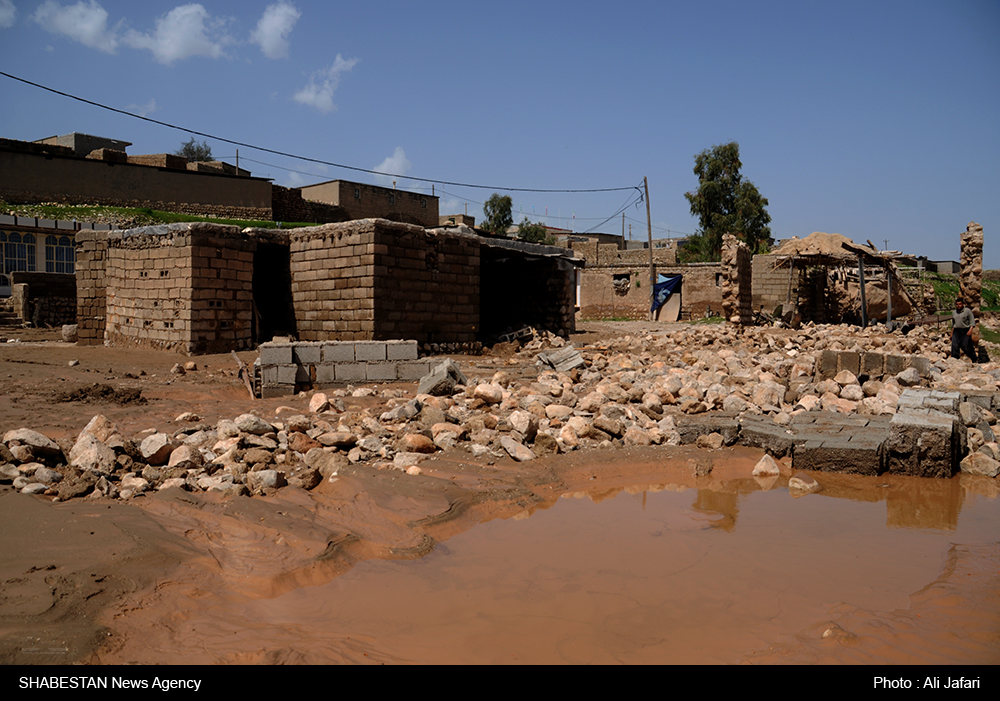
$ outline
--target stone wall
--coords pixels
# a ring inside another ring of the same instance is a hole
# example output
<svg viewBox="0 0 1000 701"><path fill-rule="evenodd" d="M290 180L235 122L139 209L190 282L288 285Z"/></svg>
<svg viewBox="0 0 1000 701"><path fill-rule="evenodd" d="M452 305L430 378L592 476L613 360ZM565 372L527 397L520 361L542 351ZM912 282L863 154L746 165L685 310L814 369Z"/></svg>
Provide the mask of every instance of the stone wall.
<svg viewBox="0 0 1000 701"><path fill-rule="evenodd" d="M12 285L25 285L22 320L33 323L36 327L49 326L58 326L76 323L76 279L75 274L16 271L11 274Z"/></svg>
<svg viewBox="0 0 1000 701"><path fill-rule="evenodd" d="M76 234L77 252L76 269L77 287L77 309L78 341L79 345L101 345L104 341L106 310L106 292L105 269L107 253L107 233L96 231L81 231Z"/></svg>
<svg viewBox="0 0 1000 701"><path fill-rule="evenodd" d="M794 305L796 298L796 290L803 292L810 288L807 283L805 270L797 266L791 274L788 267L777 267L784 259L780 256L763 254L752 256L752 311L763 310L770 314L778 307L789 301ZM804 305L800 301L800 308ZM802 317L806 321L806 314ZM825 270L823 274L825 282Z"/></svg>
<svg viewBox="0 0 1000 701"><path fill-rule="evenodd" d="M966 304L978 319L981 309L981 298L983 255L983 227L975 222L970 222L967 226L967 230L961 234L961 253L960 292Z"/></svg>
<svg viewBox="0 0 1000 701"><path fill-rule="evenodd" d="M152 348L190 353L223 352L233 349L245 349L251 346L250 330L252 315L252 263L254 242L243 237L237 227L195 223L144 228L108 235L105 265L106 305L105 340L115 346Z"/></svg>
<svg viewBox="0 0 1000 701"><path fill-rule="evenodd" d="M723 316L732 323L748 325L752 323L752 256L748 246L731 234L725 234L723 238L721 257L722 257L722 298Z"/></svg>

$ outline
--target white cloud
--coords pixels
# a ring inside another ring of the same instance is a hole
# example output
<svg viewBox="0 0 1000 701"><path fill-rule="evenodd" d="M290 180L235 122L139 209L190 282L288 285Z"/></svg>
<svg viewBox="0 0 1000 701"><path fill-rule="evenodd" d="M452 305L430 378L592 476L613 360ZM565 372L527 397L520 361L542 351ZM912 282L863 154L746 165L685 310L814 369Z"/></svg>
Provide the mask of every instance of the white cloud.
<svg viewBox="0 0 1000 701"><path fill-rule="evenodd" d="M211 17L202 5L193 3L176 7L165 15L157 19L155 30L152 34L144 34L131 30L125 35L124 40L130 47L150 50L158 62L168 65L177 60L195 56L203 56L217 58L225 56L223 45L231 41L224 33L214 38L209 37L207 30L220 32L223 21Z"/></svg>
<svg viewBox="0 0 1000 701"><path fill-rule="evenodd" d="M383 161L373 168L373 170L403 176L408 173L412 165L406 157L405 153L402 147L397 146L392 155L384 159ZM374 178L385 186L390 186L392 182L393 178L385 175L376 175ZM397 178L397 185L401 184L398 180Z"/></svg>
<svg viewBox="0 0 1000 701"><path fill-rule="evenodd" d="M308 84L294 95L294 100L303 104L314 107L324 113L330 112L336 109L333 100L333 96L339 84L341 74L348 72L355 66L359 59L345 60L337 53L334 64L327 69L313 73Z"/></svg>
<svg viewBox="0 0 1000 701"><path fill-rule="evenodd" d="M16 8L11 0L0 0L0 28L5 28L13 26L15 22L17 12Z"/></svg>
<svg viewBox="0 0 1000 701"><path fill-rule="evenodd" d="M287 57L289 48L288 37L302 13L290 2L278 2L267 7L258 23L255 31L251 33L251 40L259 45L265 56L272 59Z"/></svg>
<svg viewBox="0 0 1000 701"><path fill-rule="evenodd" d="M108 29L108 14L100 4L93 0L86 3L82 0L74 5L62 6L53 0L48 0L37 8L31 19L47 31L57 34L62 34L87 46L109 53L114 53L118 43L115 28ZM12 10L14 5L9 3Z"/></svg>
<svg viewBox="0 0 1000 701"><path fill-rule="evenodd" d="M444 198L439 203L439 211L442 215L459 214L465 214L465 203L456 198Z"/></svg>
<svg viewBox="0 0 1000 701"><path fill-rule="evenodd" d="M156 111L157 106L153 97L144 105L131 104L126 107L127 111L132 112L141 116L146 116Z"/></svg>

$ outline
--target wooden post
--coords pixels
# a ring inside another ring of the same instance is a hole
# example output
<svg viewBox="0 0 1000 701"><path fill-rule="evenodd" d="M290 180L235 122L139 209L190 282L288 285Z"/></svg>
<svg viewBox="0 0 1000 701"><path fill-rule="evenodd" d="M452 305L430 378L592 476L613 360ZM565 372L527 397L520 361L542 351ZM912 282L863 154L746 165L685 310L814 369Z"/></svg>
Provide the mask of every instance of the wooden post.
<svg viewBox="0 0 1000 701"><path fill-rule="evenodd" d="M861 327L866 328L868 323L867 312L864 271L863 254L858 253L860 288L861 314Z"/></svg>
<svg viewBox="0 0 1000 701"><path fill-rule="evenodd" d="M647 178L644 175L644 185L647 215L648 242L649 250L649 267L650 311L649 317L652 321L654 317L652 310L655 288L655 277L653 251L653 246L651 230L651 220Z"/></svg>

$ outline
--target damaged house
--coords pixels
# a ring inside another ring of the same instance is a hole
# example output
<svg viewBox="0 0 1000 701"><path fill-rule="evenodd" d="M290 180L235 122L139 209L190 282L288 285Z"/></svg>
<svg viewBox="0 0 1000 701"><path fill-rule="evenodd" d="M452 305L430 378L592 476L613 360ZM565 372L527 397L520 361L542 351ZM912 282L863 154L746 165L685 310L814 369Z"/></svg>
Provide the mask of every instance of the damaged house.
<svg viewBox="0 0 1000 701"><path fill-rule="evenodd" d="M426 346L473 349L512 329L528 325L567 337L574 329L574 286L577 261L566 249L479 237L467 229L433 229L382 219L365 219L287 230L245 229L207 223L186 223L118 231L85 231L77 234L78 325L80 343L164 349L193 354L252 348L277 336L292 336L304 341L347 341L412 339Z"/></svg>

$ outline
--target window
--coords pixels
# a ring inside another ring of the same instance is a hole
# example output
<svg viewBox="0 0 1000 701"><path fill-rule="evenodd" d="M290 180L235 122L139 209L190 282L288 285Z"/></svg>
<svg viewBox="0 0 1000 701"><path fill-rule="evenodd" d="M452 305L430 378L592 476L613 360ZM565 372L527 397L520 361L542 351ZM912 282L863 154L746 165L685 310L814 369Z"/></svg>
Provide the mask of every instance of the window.
<svg viewBox="0 0 1000 701"><path fill-rule="evenodd" d="M424 209L426 209L427 205L427 200L425 199L421 199L421 207Z"/></svg>
<svg viewBox="0 0 1000 701"><path fill-rule="evenodd" d="M53 273L67 273L71 274L75 272L75 248L73 239L66 236L57 237L49 234L46 238L46 272Z"/></svg>
<svg viewBox="0 0 1000 701"><path fill-rule="evenodd" d="M390 205L394 205L396 200L395 193L390 193L389 198L389 203Z"/></svg>
<svg viewBox="0 0 1000 701"><path fill-rule="evenodd" d="M3 272L7 274L17 271L35 272L35 237L31 234L22 234L15 232L0 232L0 249L2 249L2 256Z"/></svg>
<svg viewBox="0 0 1000 701"><path fill-rule="evenodd" d="M354 191L354 198L358 200L360 200L360 188L355 188Z"/></svg>

